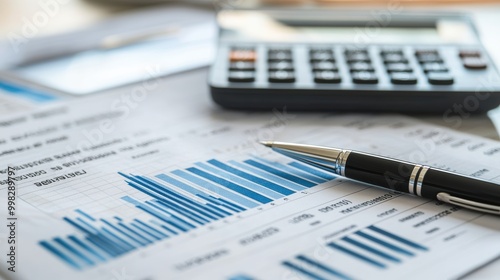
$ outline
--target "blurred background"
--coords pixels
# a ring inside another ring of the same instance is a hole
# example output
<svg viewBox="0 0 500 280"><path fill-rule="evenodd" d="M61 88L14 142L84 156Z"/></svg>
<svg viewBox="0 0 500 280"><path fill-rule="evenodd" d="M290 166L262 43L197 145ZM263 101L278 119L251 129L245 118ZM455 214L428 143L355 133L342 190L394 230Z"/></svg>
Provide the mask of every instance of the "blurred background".
<svg viewBox="0 0 500 280"><path fill-rule="evenodd" d="M163 76L197 68L209 66L214 56L217 36L217 27L214 20L217 12L223 9L237 9L271 7L292 7L301 8L318 7L322 9L367 9L373 11L374 16L394 7L405 11L453 11L470 13L477 27L482 41L494 62L500 64L500 38L497 34L500 23L500 1L496 0L352 0L195 0L183 1L161 0L1 0L0 5L0 115L40 106L44 104L88 94L102 92L109 89L147 79L144 69L150 66L152 61L161 68L155 76ZM492 120L500 123L500 113L491 112ZM492 138L498 137L494 131L479 133ZM470 128L478 127L473 121Z"/></svg>

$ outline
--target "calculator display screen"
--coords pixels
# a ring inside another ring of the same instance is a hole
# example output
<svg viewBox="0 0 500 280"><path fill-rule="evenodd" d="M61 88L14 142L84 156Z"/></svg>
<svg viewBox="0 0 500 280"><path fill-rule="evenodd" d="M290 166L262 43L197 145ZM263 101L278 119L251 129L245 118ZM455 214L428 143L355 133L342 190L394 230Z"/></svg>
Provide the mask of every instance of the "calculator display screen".
<svg viewBox="0 0 500 280"><path fill-rule="evenodd" d="M434 44L451 43L462 44L475 43L477 40L474 32L468 23L458 18L447 17L439 18L425 17L419 20L393 17L389 20L384 19L348 17L344 18L331 16L320 17L324 12L315 15L311 12L311 17L307 18L307 13L302 13L299 18L289 14L281 14L277 15L260 11L224 11L219 13L218 20L222 33L222 40L245 42L276 42L299 43L349 43L382 44Z"/></svg>

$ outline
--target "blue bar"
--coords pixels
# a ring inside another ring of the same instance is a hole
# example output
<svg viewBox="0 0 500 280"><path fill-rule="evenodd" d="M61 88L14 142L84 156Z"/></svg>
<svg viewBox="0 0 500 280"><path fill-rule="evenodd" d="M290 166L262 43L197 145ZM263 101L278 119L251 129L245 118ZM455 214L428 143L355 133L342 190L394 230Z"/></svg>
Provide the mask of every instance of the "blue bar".
<svg viewBox="0 0 500 280"><path fill-rule="evenodd" d="M85 250L93 255L102 262L105 262L107 259L99 253L99 252L95 250L90 246L86 244L75 236L73 235L71 235L67 237L75 243ZM107 252L105 251L103 250L103 252ZM99 246L98 248L100 248Z"/></svg>
<svg viewBox="0 0 500 280"><path fill-rule="evenodd" d="M195 210L213 220L216 220L216 217L210 215L205 212L207 212L205 208L203 206L195 204L191 202L186 203L175 198L173 198L167 194L168 195L159 195L154 192L144 189L143 185L138 185L134 183L130 182L128 182L129 185L135 188L140 191L145 193L161 201L163 201L167 203L175 203L183 206L187 208ZM198 210L201 208L203 211Z"/></svg>
<svg viewBox="0 0 500 280"><path fill-rule="evenodd" d="M144 246L148 243L145 243L137 238L132 234L131 233L121 229L113 224L106 220L101 218L100 220L116 231L120 233L125 236L131 240L132 240L141 246Z"/></svg>
<svg viewBox="0 0 500 280"><path fill-rule="evenodd" d="M58 99L54 96L35 90L24 87L19 86L9 83L1 81L0 82L0 89L4 89L7 93L19 96L30 99L37 102L46 102L55 100Z"/></svg>
<svg viewBox="0 0 500 280"><path fill-rule="evenodd" d="M184 219L180 217L176 214L174 213L170 213L171 219L178 224L185 225L188 227L188 230L196 228L196 226L190 223Z"/></svg>
<svg viewBox="0 0 500 280"><path fill-rule="evenodd" d="M184 229L188 230L196 228L197 227L183 219L178 217L173 213L164 208L149 201L148 201L145 203L167 214L169 216L167 216L171 221L177 223L175 224L181 225Z"/></svg>
<svg viewBox="0 0 500 280"><path fill-rule="evenodd" d="M91 220L92 221L96 221L96 219L91 216L83 211L79 209L76 209L75 212L76 212Z"/></svg>
<svg viewBox="0 0 500 280"><path fill-rule="evenodd" d="M88 236L90 237L86 237L86 240L91 243L95 246L101 250L105 252L112 257L115 257L120 255L120 254L116 249L116 248L111 247L108 243L104 243L103 241L96 238L96 236Z"/></svg>
<svg viewBox="0 0 500 280"><path fill-rule="evenodd" d="M63 217L64 222L65 221L74 227L85 233L89 234L93 234L98 232L97 231L93 232L79 224L67 217Z"/></svg>
<svg viewBox="0 0 500 280"><path fill-rule="evenodd" d="M181 211L184 209L171 205L162 203L159 201L154 201L156 205L162 208L163 210L161 211L167 211L165 210L171 209L187 217L197 223L201 225L205 225L204 224L209 222L208 220L204 219L201 217L192 213L189 211ZM149 202L148 204L151 203L153 202Z"/></svg>
<svg viewBox="0 0 500 280"><path fill-rule="evenodd" d="M100 233L97 235L92 235L86 238L87 240L91 242L99 248L103 250L108 250L106 251L114 256L117 256L127 252L128 248L124 247L108 237L103 234L105 233Z"/></svg>
<svg viewBox="0 0 500 280"><path fill-rule="evenodd" d="M125 230L140 238L141 238L146 242L145 246L154 242L147 238L141 234L129 227L123 223L121 222L119 222L118 225L122 227Z"/></svg>
<svg viewBox="0 0 500 280"><path fill-rule="evenodd" d="M258 204L248 199L237 194L231 192L221 187L201 179L186 172L180 170L176 170L172 172L172 173L202 187L225 197L248 208L252 208L257 206Z"/></svg>
<svg viewBox="0 0 500 280"><path fill-rule="evenodd" d="M365 238L371 241L379 244L396 252L401 253L408 256L413 256L415 255L411 252L404 249L400 247L389 243L385 241L368 234L364 233L360 231L358 231L354 233Z"/></svg>
<svg viewBox="0 0 500 280"><path fill-rule="evenodd" d="M138 178L144 182L139 182L145 187L150 188L151 186L162 194L165 198L157 198L164 201L168 199L189 209L197 210L199 213L204 215L211 219L215 219L217 218L207 213L211 213L217 216L215 213L213 213L203 205L194 200L181 195L169 189L168 187L159 185L155 182L153 182L148 179ZM203 211L198 210L198 207L203 210Z"/></svg>
<svg viewBox="0 0 500 280"><path fill-rule="evenodd" d="M411 247L424 251L428 251L428 249L427 248L415 243L411 241L386 231L374 226L369 226L368 229L370 229L378 233L386 236L393 239L398 241Z"/></svg>
<svg viewBox="0 0 500 280"><path fill-rule="evenodd" d="M205 178L215 183L230 189L241 194L261 203L268 203L272 201L272 200L264 196L233 183L224 179L217 177L201 170L197 168L192 167L187 169L188 171L197 175Z"/></svg>
<svg viewBox="0 0 500 280"><path fill-rule="evenodd" d="M178 187L194 195L201 194L205 194L205 193L193 187L186 184L167 175L163 174L161 174L154 176L157 178L168 183Z"/></svg>
<svg viewBox="0 0 500 280"><path fill-rule="evenodd" d="M208 202L207 207L209 207L215 211L219 211L223 216L224 214L224 217L230 216L233 214L231 213L230 213L210 203L209 204Z"/></svg>
<svg viewBox="0 0 500 280"><path fill-rule="evenodd" d="M298 169L309 172L310 173L323 178L327 180L332 180L336 178L336 176L312 167L295 161L291 162L290 161L289 165Z"/></svg>
<svg viewBox="0 0 500 280"><path fill-rule="evenodd" d="M261 163L254 160L245 160L244 162L247 164L265 171L276 175L301 185L309 188L315 186L316 184L307 180L298 177L293 175L274 168Z"/></svg>
<svg viewBox="0 0 500 280"><path fill-rule="evenodd" d="M237 276L233 276L228 279L229 280L254 280L254 278L244 275L235 275Z"/></svg>
<svg viewBox="0 0 500 280"><path fill-rule="evenodd" d="M171 208L176 211L185 215L185 213L191 215L196 218L204 224L208 223L215 220L217 220L220 218L218 216L214 214L206 208L206 206L201 207L197 206L187 209L187 206L177 205L176 203L172 203L164 200L156 200L157 203L160 204L165 207L170 208Z"/></svg>
<svg viewBox="0 0 500 280"><path fill-rule="evenodd" d="M86 221L79 217L75 218L82 224L86 226L86 227L92 229L96 234L99 230L98 229Z"/></svg>
<svg viewBox="0 0 500 280"><path fill-rule="evenodd" d="M61 238L60 237L56 237L55 239L54 237L54 242L57 243L72 253L79 258L88 265L93 266L95 265L95 262L90 259L84 254L66 242Z"/></svg>
<svg viewBox="0 0 500 280"><path fill-rule="evenodd" d="M290 262L286 261L285 261L281 264L291 269L301 273L315 280L328 280L316 274L298 266Z"/></svg>
<svg viewBox="0 0 500 280"><path fill-rule="evenodd" d="M314 183L319 184L326 182L326 180L322 178L303 171L277 162L270 161L265 159L257 158L259 160L266 164L275 168L283 171L290 174L294 174Z"/></svg>
<svg viewBox="0 0 500 280"><path fill-rule="evenodd" d="M137 247L131 244L122 238L112 232L106 228L103 227L102 230L105 233L116 239L116 240L125 245L128 246L127 252L128 251L138 248ZM104 222L104 223L110 226L115 230L119 232L122 230L118 229L113 225L107 221L102 219L100 220ZM131 238L125 234L124 235L133 240L132 238ZM136 241L136 242L140 244L140 243Z"/></svg>
<svg viewBox="0 0 500 280"><path fill-rule="evenodd" d="M338 245L334 243L329 243L327 245L338 250L343 252L368 263L380 268L386 268L386 265L383 264L370 258L353 251L342 246Z"/></svg>
<svg viewBox="0 0 500 280"><path fill-rule="evenodd" d="M161 224L161 223L154 221L156 220L151 220L151 222L155 224L161 228L165 230L174 235L178 235L178 233L172 229L170 229L170 228L166 226Z"/></svg>
<svg viewBox="0 0 500 280"><path fill-rule="evenodd" d="M231 206L230 205L223 202L213 197L207 196L199 195L199 197L204 199L205 200L217 205L221 207L225 207L230 210L236 213L241 212L240 210L235 207Z"/></svg>
<svg viewBox="0 0 500 280"><path fill-rule="evenodd" d="M145 223L138 219L134 219L134 221L148 229L153 232L157 234L163 239L168 237L169 236L165 234L156 229L149 225Z"/></svg>
<svg viewBox="0 0 500 280"><path fill-rule="evenodd" d="M137 247L134 246L114 233L103 227L102 229L103 235L106 239L108 239L113 243L118 246L120 246L122 250L124 250L123 254L124 253L131 251L137 248ZM105 233L108 236L104 236Z"/></svg>
<svg viewBox="0 0 500 280"><path fill-rule="evenodd" d="M296 257L296 258L312 266L327 272L336 277L346 280L351 280L353 279L327 266L317 262L303 255L300 255Z"/></svg>
<svg viewBox="0 0 500 280"><path fill-rule="evenodd" d="M367 245L352 239L348 237L344 237L343 240L362 249L363 249L379 256L386 259L400 264L401 260L386 253Z"/></svg>
<svg viewBox="0 0 500 280"><path fill-rule="evenodd" d="M136 205L138 208L150 214L166 223L183 232L184 232L188 231L182 227L177 225L170 220L172 219L170 219L164 215L152 209L151 208L151 207L141 204L142 205Z"/></svg>
<svg viewBox="0 0 500 280"><path fill-rule="evenodd" d="M177 203L185 206L190 209L194 206L201 208L206 211L210 212L204 206L197 202L193 200L168 189L168 188L146 178L140 176L136 176L137 180L134 179L137 183L144 187L153 191L159 193L165 197L162 199L168 198L173 201ZM152 195L154 197L159 199L163 198Z"/></svg>
<svg viewBox="0 0 500 280"><path fill-rule="evenodd" d="M81 269L81 266L79 265L73 260L67 256L59 250L46 241L42 241L38 243L45 248L64 261L76 269Z"/></svg>
<svg viewBox="0 0 500 280"><path fill-rule="evenodd" d="M224 203L225 204L230 206L240 211L236 211L238 212L246 210L246 209L229 201L228 201L225 199L221 198L217 198L210 196L211 197L216 199Z"/></svg>
<svg viewBox="0 0 500 280"><path fill-rule="evenodd" d="M269 173L253 167L249 165L242 164L238 162L234 161L230 161L231 164L260 176L274 182L279 184L290 188L296 191L300 191L306 189L306 188L302 186L291 181L286 180L282 178L271 173Z"/></svg>
<svg viewBox="0 0 500 280"><path fill-rule="evenodd" d="M283 195L274 191L264 187L256 184L252 182L241 178L226 172L210 166L206 164L197 162L199 163L195 163L201 168L209 172L211 172L224 179L229 180L233 182L257 192L273 199L277 199L283 197Z"/></svg>
<svg viewBox="0 0 500 280"><path fill-rule="evenodd" d="M144 233L153 238L157 241L162 240L162 238L156 235L148 230L137 224L133 222L132 221L131 226L132 226L136 229ZM154 243L154 239L152 242Z"/></svg>
<svg viewBox="0 0 500 280"><path fill-rule="evenodd" d="M255 176L232 167L219 161L212 159L207 162L227 172L229 172L235 175L258 184L262 186L284 195L290 195L294 193L294 191L288 189L272 182L259 177Z"/></svg>

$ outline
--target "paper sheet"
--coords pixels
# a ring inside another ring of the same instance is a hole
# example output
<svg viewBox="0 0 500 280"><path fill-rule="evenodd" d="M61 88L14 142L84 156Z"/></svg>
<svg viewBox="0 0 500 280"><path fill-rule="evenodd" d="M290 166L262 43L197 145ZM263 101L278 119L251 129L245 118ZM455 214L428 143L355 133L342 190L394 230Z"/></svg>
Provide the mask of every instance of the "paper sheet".
<svg viewBox="0 0 500 280"><path fill-rule="evenodd" d="M500 143L434 126L399 116L312 114L293 114L283 108L267 113L246 113L225 111L213 108L204 97L178 92L141 95L138 91L130 96L125 93L95 96L27 115L0 120L0 201L8 201L6 167L13 167L16 192L14 212L11 216L3 202L0 211L4 223L16 222L14 233L2 226L2 244L11 237L17 241L13 250L2 245L2 275L14 279L360 279L451 279L459 277L495 258L500 252L500 221L497 217L349 181L300 164L260 146L256 140L278 140L343 147L413 161L500 182ZM11 252L15 255L13 264L7 262Z"/></svg>

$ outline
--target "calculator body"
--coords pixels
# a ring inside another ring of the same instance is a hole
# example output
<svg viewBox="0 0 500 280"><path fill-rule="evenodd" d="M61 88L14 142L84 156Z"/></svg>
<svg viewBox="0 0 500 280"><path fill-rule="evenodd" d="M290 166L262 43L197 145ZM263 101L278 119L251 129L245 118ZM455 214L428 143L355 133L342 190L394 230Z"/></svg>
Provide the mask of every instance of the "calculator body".
<svg viewBox="0 0 500 280"><path fill-rule="evenodd" d="M209 83L213 100L225 108L265 110L275 108L285 108L295 110L356 111L462 114L478 113L497 107L500 103L500 75L482 44L470 18L462 14L436 14L394 13L383 17L374 13L327 10L275 10L261 11L238 10L220 12L218 16L220 31L217 54L209 74Z"/></svg>

